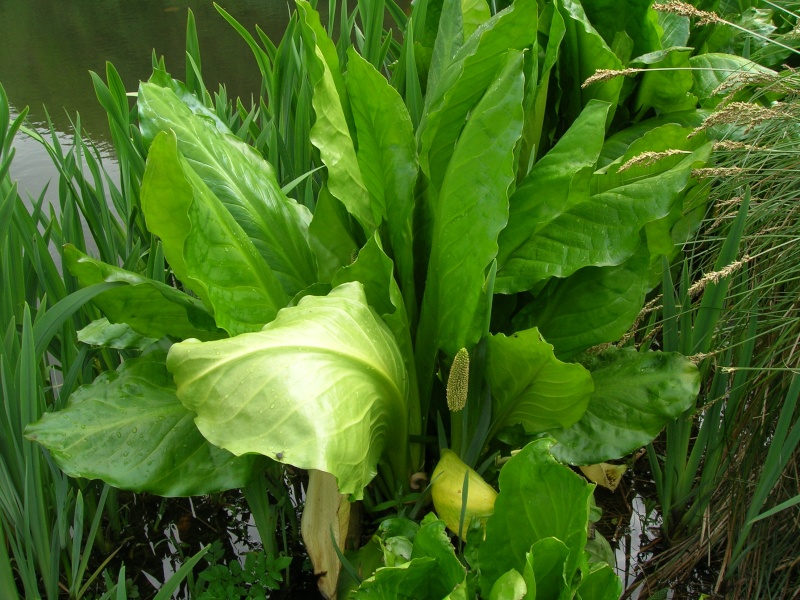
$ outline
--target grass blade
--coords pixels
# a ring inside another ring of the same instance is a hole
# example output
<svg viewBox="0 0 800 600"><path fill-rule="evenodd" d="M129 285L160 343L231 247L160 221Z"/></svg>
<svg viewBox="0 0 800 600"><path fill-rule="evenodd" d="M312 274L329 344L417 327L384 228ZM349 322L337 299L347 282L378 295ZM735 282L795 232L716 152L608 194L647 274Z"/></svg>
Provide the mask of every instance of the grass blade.
<svg viewBox="0 0 800 600"><path fill-rule="evenodd" d="M194 567L212 546L209 543L193 556L172 576L167 580L155 596L153 600L169 600L173 594L179 587L183 581L192 571Z"/></svg>

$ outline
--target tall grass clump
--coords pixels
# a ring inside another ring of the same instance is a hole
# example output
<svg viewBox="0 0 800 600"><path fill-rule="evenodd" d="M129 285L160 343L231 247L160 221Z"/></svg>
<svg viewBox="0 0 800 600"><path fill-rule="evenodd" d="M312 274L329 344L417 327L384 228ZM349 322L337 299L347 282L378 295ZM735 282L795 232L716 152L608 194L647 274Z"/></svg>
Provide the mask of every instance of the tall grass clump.
<svg viewBox="0 0 800 600"><path fill-rule="evenodd" d="M99 572L89 572L88 564L93 548L103 540L99 525L111 491L108 486L70 480L37 445L21 436L24 427L48 410L62 406L67 396L81 383L95 375L93 364L114 365L114 356L100 356L87 346L79 350L73 340L81 324L88 323L86 301L114 284L106 284L74 293L76 286L61 277L54 249L66 236L80 242L85 240L72 234L82 230L76 208L88 196L72 195L83 186L95 188L82 176L76 177L84 155L93 169L98 165L82 143L64 155L54 135L50 151L61 158L62 174L59 190L62 201L60 217L43 205L44 194L25 203L8 175L13 157L12 141L25 119L25 110L11 122L7 96L0 86L0 253L2 257L3 294L0 303L0 321L3 326L3 341L0 351L1 429L3 433L0 448L0 594L3 598L28 597L58 598L64 591L72 598L82 597Z"/></svg>
<svg viewBox="0 0 800 600"><path fill-rule="evenodd" d="M687 256L674 289L670 278L665 278L661 315L649 321L648 332L657 329L664 348L676 347L699 363L704 381L697 407L669 426L660 442L650 448L651 463L663 512L664 532L670 548L654 558L656 587L687 578L703 562L717 575L713 591L724 591L733 597L789 598L800 589L797 531L800 488L798 461L800 434L798 347L800 340L800 227L797 215L800 208L800 74L789 69L752 89L746 77L731 81L728 95L706 122L722 138L715 145L716 166L705 173L712 183L710 211L694 241L686 247Z"/></svg>
<svg viewBox="0 0 800 600"><path fill-rule="evenodd" d="M55 465L48 451L23 436L22 431L46 412L63 408L69 395L100 372L117 367L126 356L125 344L112 341L105 349L80 342L82 329L101 316L90 304L91 298L120 284L108 281L79 290L76 281L62 271L64 243L93 251L113 263L128 264L164 279L164 269L142 244L145 239L136 229L135 195L123 190L138 189L135 151L117 148L122 168L122 189L107 173L96 150L77 133L70 148L63 145L52 127L48 136L25 127L27 108L12 120L8 98L0 84L0 255L2 259L2 288L0 312L3 334L0 350L0 577L1 598L127 598L125 567L114 577L105 570L125 544L116 542L121 527L116 489L101 482L71 479ZM40 141L58 170L58 206L45 205L45 190L36 198L22 198L10 176L14 137L22 133ZM203 554L202 550L164 586L160 598L166 599L177 588ZM127 120L122 103L117 101L115 116ZM101 573L107 592L98 594ZM102 97L105 86L96 81L98 95ZM76 132L80 131L80 119L74 122Z"/></svg>

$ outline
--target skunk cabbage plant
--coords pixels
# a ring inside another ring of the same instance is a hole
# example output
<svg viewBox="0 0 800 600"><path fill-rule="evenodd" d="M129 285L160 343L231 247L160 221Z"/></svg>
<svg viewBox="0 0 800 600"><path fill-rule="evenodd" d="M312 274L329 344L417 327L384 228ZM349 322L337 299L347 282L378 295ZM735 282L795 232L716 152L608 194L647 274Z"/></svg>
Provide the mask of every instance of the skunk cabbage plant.
<svg viewBox="0 0 800 600"><path fill-rule="evenodd" d="M83 339L104 340L103 329L121 325L153 342L143 350L131 348L122 366L76 391L65 408L28 427L26 434L48 448L57 464L70 475L104 480L115 486L170 496L198 494L245 486L276 462L334 475L340 494L378 507L415 491L414 473L433 471L440 447L445 465L432 483L435 500L456 491L479 493L477 483L463 488L498 439L535 440L499 470L499 497L482 479L485 535L469 535L468 548L481 576L467 582L443 530L465 516L459 503L415 526L410 554L368 578L356 597L383 597L398 586L409 590L435 570L446 572L447 589L427 588L427 598L464 597L468 588L491 598L558 597L604 598L619 591L610 567L589 563L584 551L591 487L559 462L588 466L624 456L652 440L664 424L692 407L699 386L697 368L683 356L614 345L632 326L662 271L697 225L706 192L692 175L711 155L698 104L713 96L706 78L660 70L665 66L689 66L689 51L674 47L648 2L630 1L629 20L608 19L608 3L595 0L516 0L496 12L483 0L415 1L410 18L393 10L403 41L365 25L369 11L360 1L352 45L349 34L334 44L311 3L299 0L288 31L279 47L250 37L239 25L265 76L262 105L226 117L202 86L175 81L160 62L138 92L138 131L146 162L137 206L153 239L142 241L145 262L166 261L168 277L160 282L140 274L135 260L122 269L67 248L65 268L85 287L105 280L122 283L92 300L104 316ZM596 70L629 66L640 69L636 79L607 78L581 87ZM329 536L329 524L308 522L303 535ZM295 163L314 167L287 184L286 172ZM386 530L377 537L388 551Z"/></svg>

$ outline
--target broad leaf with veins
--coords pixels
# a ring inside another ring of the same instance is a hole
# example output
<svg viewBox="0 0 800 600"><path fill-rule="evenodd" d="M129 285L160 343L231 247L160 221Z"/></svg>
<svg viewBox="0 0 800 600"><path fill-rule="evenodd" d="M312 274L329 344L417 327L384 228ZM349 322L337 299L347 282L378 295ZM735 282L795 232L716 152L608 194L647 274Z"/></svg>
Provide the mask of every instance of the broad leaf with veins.
<svg viewBox="0 0 800 600"><path fill-rule="evenodd" d="M197 413L196 425L209 441L236 454L259 453L301 468L323 470L336 476L342 494L353 494L360 499L363 489L376 474L377 464L385 449L395 477L406 477L408 380L401 353L389 329L367 303L362 285L354 282L341 285L324 297L305 296L295 307L286 308L261 331L214 342L187 341L171 347L167 364L178 386L178 396L187 408Z"/></svg>
<svg viewBox="0 0 800 600"><path fill-rule="evenodd" d="M254 455L238 457L209 443L198 431L193 421L195 414L186 409L177 398L174 384L165 366L165 352L157 351L124 362L117 371L106 371L91 384L83 386L70 396L66 409L53 413L46 413L42 419L26 428L25 435L46 447L60 468L70 476L100 479L117 488L166 496L186 496L207 494L245 486L263 469L265 460Z"/></svg>

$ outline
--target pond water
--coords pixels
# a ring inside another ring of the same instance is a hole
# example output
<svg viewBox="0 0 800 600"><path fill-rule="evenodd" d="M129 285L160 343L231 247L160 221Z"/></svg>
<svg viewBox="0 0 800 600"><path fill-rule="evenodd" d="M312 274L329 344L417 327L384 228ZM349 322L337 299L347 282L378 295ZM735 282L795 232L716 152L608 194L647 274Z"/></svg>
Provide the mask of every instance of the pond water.
<svg viewBox="0 0 800 600"><path fill-rule="evenodd" d="M71 0L67 2L53 2L49 0L1 0L0 5L0 81L8 94L14 115L28 105L30 124L41 132L47 132L48 114L60 139L68 143L72 136L76 113L80 113L80 124L103 157L110 173L115 173L106 114L95 97L89 70L105 77L105 61L112 62L120 74L128 91L135 92L139 81L148 79L151 71L151 52L164 56L168 70L177 78L184 79L186 21L188 9L194 11L202 57L204 78L209 89L216 90L219 83L225 83L230 95L248 97L259 89L261 77L247 45L217 12L210 0ZM35 141L20 134L15 141L16 153L11 172L25 198L28 193L37 197L48 181L52 181L48 199L56 197L57 174L43 148ZM289 19L289 3L284 0L223 0L220 4L254 34L256 23L276 42L280 40Z"/></svg>

